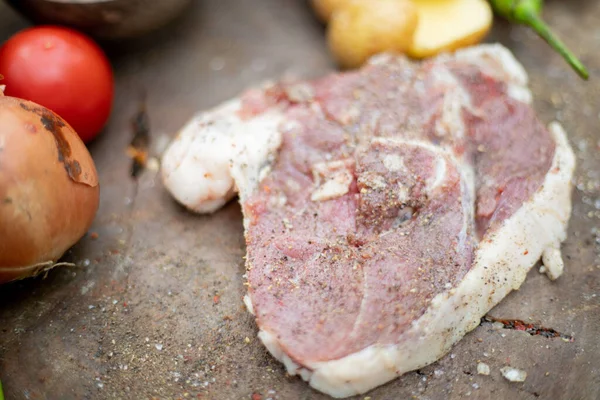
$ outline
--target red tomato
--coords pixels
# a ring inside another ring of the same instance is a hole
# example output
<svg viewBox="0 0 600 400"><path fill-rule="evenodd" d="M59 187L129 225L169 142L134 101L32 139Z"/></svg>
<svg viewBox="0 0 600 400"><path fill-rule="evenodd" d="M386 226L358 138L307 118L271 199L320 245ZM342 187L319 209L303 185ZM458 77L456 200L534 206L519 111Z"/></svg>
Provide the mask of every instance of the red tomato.
<svg viewBox="0 0 600 400"><path fill-rule="evenodd" d="M1 83L7 85L4 94L32 101L48 108L58 114L72 126L84 142L88 143L97 135L107 122L112 106L114 90L113 74L109 61L99 46L86 36L74 30L53 26L39 26L24 30L14 35L0 47L0 74L5 77Z"/></svg>

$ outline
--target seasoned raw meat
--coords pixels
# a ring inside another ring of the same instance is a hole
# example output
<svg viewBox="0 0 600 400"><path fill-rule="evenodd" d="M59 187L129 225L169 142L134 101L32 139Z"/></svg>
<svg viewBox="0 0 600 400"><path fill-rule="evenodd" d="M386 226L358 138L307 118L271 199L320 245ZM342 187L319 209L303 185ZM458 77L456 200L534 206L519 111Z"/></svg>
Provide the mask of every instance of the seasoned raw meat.
<svg viewBox="0 0 600 400"><path fill-rule="evenodd" d="M243 212L247 249L248 309L255 315L261 340L274 357L282 361L290 374L299 374L315 388L338 398L365 392L400 375L438 360L463 336L478 325L481 317L504 297L521 285L529 269L542 257L550 278L557 279L563 268L560 251L571 209L570 199L574 157L561 127L555 122L546 129L528 104L531 100L525 72L508 51L499 45L483 45L415 64L400 56L380 55L359 71L332 75L311 82L279 82L248 91L239 98L197 116L185 126L163 157L163 176L166 187L182 204L198 212L214 212L238 192Z"/></svg>

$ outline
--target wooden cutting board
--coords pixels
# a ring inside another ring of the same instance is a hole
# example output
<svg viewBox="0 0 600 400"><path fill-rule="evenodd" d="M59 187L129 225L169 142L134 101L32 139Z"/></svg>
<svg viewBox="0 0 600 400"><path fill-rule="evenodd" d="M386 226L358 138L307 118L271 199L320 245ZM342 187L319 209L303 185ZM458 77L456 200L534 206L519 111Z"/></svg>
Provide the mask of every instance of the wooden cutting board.
<svg viewBox="0 0 600 400"><path fill-rule="evenodd" d="M171 200L162 187L155 171L146 170L137 182L130 178L130 161L125 152L132 135L130 124L143 90L147 91L153 154L158 154L180 126L196 111L216 105L253 84L288 73L306 77L322 75L334 68L326 49L323 28L315 21L304 0L198 0L183 17L163 30L136 42L112 44L107 47L116 72L116 104L106 132L90 147L99 169L102 193L100 210L91 235L78 244L67 257L79 267L54 270L44 279L31 280L0 287L0 375L7 399L326 399L296 377L287 376L282 366L269 356L256 337L256 326L242 305L244 248L240 210L235 201L213 216L191 216ZM548 1L546 18L590 67L593 77L588 83L581 81L542 41L525 29L498 21L488 41L499 41L512 49L530 73L536 108L544 122L557 119L565 125L578 157L573 217L564 251L567 272L555 283L533 270L521 290L509 296L490 314L499 318L517 318L575 336L571 343L484 324L471 333L438 363L407 375L368 394L371 399L506 399L600 399L600 239L593 229L600 226L600 51L600 2L590 0ZM0 3L0 42L27 23ZM511 383L502 378L499 369L507 364L527 371L528 377L524 384ZM491 366L490 376L476 375L479 360Z"/></svg>

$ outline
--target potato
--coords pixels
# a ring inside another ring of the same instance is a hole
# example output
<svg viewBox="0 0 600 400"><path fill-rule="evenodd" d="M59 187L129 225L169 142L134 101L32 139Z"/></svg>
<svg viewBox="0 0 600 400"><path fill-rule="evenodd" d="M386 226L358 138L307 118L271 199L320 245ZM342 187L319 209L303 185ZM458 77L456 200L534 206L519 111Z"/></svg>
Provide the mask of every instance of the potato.
<svg viewBox="0 0 600 400"><path fill-rule="evenodd" d="M329 48L340 66L344 68L355 68L361 65L373 55L384 52L391 52L404 53L413 44L413 36L417 28L418 20L418 14L415 5L409 0L353 0L336 10L333 14L328 27L327 36Z"/></svg>
<svg viewBox="0 0 600 400"><path fill-rule="evenodd" d="M407 54L415 58L423 58L435 55L444 51L451 51L463 47L479 43L490 30L493 20L493 14L490 4L485 0L413 0L418 11L419 21L412 43Z"/></svg>
<svg viewBox="0 0 600 400"><path fill-rule="evenodd" d="M325 23L329 22L334 11L352 0L311 0L311 4L313 9L320 20ZM367 0L365 1L371 1Z"/></svg>

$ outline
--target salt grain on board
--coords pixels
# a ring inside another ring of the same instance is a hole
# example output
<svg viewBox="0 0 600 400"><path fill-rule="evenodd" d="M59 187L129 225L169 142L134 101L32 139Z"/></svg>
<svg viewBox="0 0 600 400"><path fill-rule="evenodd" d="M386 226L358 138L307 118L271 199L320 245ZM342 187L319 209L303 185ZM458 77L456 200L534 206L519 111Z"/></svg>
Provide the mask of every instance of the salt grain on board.
<svg viewBox="0 0 600 400"><path fill-rule="evenodd" d="M490 368L487 364L483 363L478 363L477 368L477 373L480 375L489 375L490 373Z"/></svg>
<svg viewBox="0 0 600 400"><path fill-rule="evenodd" d="M523 382L526 380L527 374L526 372L515 368L509 367L503 367L502 369L501 367L501 372L505 379L506 379L511 382Z"/></svg>

